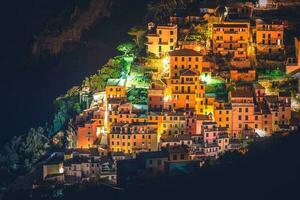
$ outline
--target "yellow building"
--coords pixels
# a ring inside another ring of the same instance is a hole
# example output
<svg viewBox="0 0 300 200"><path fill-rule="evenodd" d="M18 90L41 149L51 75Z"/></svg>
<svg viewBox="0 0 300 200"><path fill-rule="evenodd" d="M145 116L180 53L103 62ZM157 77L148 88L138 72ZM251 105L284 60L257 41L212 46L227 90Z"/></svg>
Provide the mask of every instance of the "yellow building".
<svg viewBox="0 0 300 200"><path fill-rule="evenodd" d="M121 151L127 153L136 153L144 151L158 151L158 145L157 130L150 128L148 123L134 122L129 124L127 123L114 123L111 128L111 132L109 134L109 147L111 151L116 152Z"/></svg>
<svg viewBox="0 0 300 200"><path fill-rule="evenodd" d="M213 51L215 54L226 55L231 55L235 58L247 58L247 54L249 43L250 35L249 30L249 26L250 26L248 22L222 22L224 23L214 24L213 27Z"/></svg>
<svg viewBox="0 0 300 200"><path fill-rule="evenodd" d="M177 112L165 112L163 116L162 115L162 120L160 124L158 125L159 127L159 136L167 136L180 134L184 134L186 127L186 118L184 114L185 113Z"/></svg>
<svg viewBox="0 0 300 200"><path fill-rule="evenodd" d="M160 25L156 26L152 23L151 22L148 26L149 31L146 37L147 39L146 45L147 47L147 52L150 53L154 54L157 56L161 56L166 54L169 52L174 50L176 46L177 42L177 25L170 24L166 25Z"/></svg>
<svg viewBox="0 0 300 200"><path fill-rule="evenodd" d="M126 79L108 79L107 84L105 89L106 91L106 97L107 99L116 98L122 98L126 97Z"/></svg>

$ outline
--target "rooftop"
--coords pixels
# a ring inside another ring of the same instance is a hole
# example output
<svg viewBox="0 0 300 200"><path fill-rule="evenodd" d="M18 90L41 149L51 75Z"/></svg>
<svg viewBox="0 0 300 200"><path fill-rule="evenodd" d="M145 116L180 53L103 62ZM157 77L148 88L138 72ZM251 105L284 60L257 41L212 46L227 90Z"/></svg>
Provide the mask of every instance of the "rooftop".
<svg viewBox="0 0 300 200"><path fill-rule="evenodd" d="M181 50L176 50L169 53L170 56L201 56L201 53L191 49L179 49Z"/></svg>
<svg viewBox="0 0 300 200"><path fill-rule="evenodd" d="M124 87L126 83L126 79L108 79L107 84L107 86L115 86Z"/></svg>
<svg viewBox="0 0 300 200"><path fill-rule="evenodd" d="M213 27L216 28L248 28L248 25L244 23L224 23L222 24L214 24Z"/></svg>
<svg viewBox="0 0 300 200"><path fill-rule="evenodd" d="M247 90L243 90L239 89L240 90L235 90L231 91L231 97L235 98L239 98L244 97L249 98L253 97L253 95L252 91Z"/></svg>

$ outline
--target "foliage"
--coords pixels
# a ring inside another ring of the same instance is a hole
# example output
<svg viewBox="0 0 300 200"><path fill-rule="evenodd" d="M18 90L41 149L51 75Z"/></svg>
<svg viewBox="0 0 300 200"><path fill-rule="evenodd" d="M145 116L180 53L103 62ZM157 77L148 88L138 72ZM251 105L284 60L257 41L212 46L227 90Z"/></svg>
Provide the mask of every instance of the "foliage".
<svg viewBox="0 0 300 200"><path fill-rule="evenodd" d="M123 56L118 56L111 59L109 60L107 64L106 64L95 74L89 77L84 80L83 85L89 87L91 92L94 92L98 90L104 90L105 88L106 83L109 78L119 78L123 75L128 73L129 68L131 64L130 62L126 60Z"/></svg>
<svg viewBox="0 0 300 200"><path fill-rule="evenodd" d="M128 54L134 55L135 53L135 45L133 43L127 42L128 43L123 43L117 46L117 50L121 52L125 55L129 55Z"/></svg>
<svg viewBox="0 0 300 200"><path fill-rule="evenodd" d="M195 1L189 0L157 0L155 1L151 1L147 6L148 11L147 16L148 21L151 20L152 20L155 22L161 22L171 15L176 9L186 9L189 3L193 2Z"/></svg>
<svg viewBox="0 0 300 200"><path fill-rule="evenodd" d="M137 46L139 50L142 50L144 48L144 44L145 36L146 31L144 27L134 26L136 27L132 27L128 32L128 35L136 37L133 40Z"/></svg>
<svg viewBox="0 0 300 200"><path fill-rule="evenodd" d="M148 89L140 88L134 88L130 89L126 92L128 100L129 101L134 104L147 104L148 102Z"/></svg>
<svg viewBox="0 0 300 200"><path fill-rule="evenodd" d="M203 45L205 45L209 37L209 33L207 25L203 26L197 25L199 26L192 25L192 26L189 33L186 37L185 40L188 41L194 41L198 42Z"/></svg>

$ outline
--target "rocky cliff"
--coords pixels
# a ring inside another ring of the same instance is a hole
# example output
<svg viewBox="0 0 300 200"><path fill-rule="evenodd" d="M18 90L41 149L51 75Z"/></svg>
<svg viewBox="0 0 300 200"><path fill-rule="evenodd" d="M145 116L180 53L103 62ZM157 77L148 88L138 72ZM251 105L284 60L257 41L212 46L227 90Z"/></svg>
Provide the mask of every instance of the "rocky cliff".
<svg viewBox="0 0 300 200"><path fill-rule="evenodd" d="M111 5L111 0L90 0L88 5L86 9L82 10L77 6L75 6L74 10L69 17L70 21L68 25L62 28L62 30L57 34L50 33L38 36L34 42L32 48L32 55L37 56L45 52L55 55L59 54L63 50L65 42L76 42L80 41L83 30L87 30L93 26L97 19L102 18L109 17L110 15L109 9Z"/></svg>

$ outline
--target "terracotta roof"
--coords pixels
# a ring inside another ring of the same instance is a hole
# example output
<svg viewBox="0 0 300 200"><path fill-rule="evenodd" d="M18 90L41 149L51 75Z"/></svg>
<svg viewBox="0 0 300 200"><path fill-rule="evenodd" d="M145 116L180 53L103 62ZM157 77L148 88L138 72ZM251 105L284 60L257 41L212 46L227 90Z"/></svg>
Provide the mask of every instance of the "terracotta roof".
<svg viewBox="0 0 300 200"><path fill-rule="evenodd" d="M181 50L176 50L169 53L170 56L201 56L201 53L191 49L179 49Z"/></svg>

